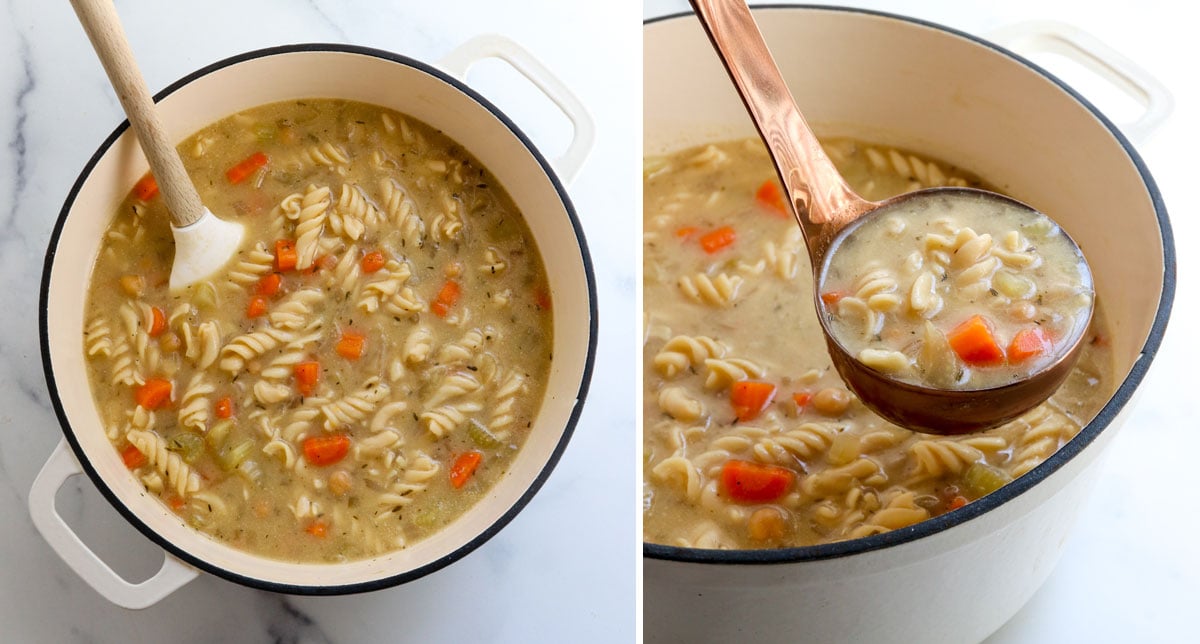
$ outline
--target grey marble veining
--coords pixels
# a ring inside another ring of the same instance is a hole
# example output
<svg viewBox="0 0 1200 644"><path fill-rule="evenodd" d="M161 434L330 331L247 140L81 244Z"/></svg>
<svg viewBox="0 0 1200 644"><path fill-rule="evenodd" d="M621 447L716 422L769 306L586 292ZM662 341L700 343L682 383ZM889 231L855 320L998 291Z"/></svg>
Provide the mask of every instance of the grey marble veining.
<svg viewBox="0 0 1200 644"><path fill-rule="evenodd" d="M124 116L68 3L0 0L0 515L6 518L0 545L0 643L242 642L321 643L413 641L532 642L626 642L634 640L636 465L632 378L636 366L637 180L639 115L635 49L600 58L607 35L623 29L626 42L636 42L639 32L636 4L614 9L605 3L495 3L458 1L428 3L261 0L162 3L117 1L117 7L152 92L204 65L244 51L296 42L345 42L385 49L433 62L473 35L495 31L516 40L543 60L588 104L601 135L587 165L570 189L596 261L602 323L599 355L587 406L567 452L539 494L507 528L481 548L446 569L400 587L347 597L291 597L251 589L205 574L149 609L130 611L114 607L84 584L49 548L31 524L25 502L33 478L62 436L49 403L42 370L36 316L44 252L56 217L82 166ZM121 518L84 477L75 477L58 493L58 511L101 556L129 579L147 578L161 563L163 552ZM532 89L484 64L468 79L510 115L549 154L563 146L566 129ZM586 33L544 28L548 24L591 25Z"/></svg>

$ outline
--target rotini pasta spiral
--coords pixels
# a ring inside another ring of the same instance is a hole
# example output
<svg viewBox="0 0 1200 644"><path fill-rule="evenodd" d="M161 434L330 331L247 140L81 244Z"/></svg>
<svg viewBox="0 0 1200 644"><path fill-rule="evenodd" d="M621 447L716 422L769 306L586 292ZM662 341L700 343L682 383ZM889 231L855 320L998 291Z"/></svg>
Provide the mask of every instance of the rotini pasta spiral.
<svg viewBox="0 0 1200 644"><path fill-rule="evenodd" d="M197 372L191 378L180 401L180 406L178 416L180 426L199 432L206 431L211 403L208 397L215 392L215 387L205 379L204 372Z"/></svg>
<svg viewBox="0 0 1200 644"><path fill-rule="evenodd" d="M149 465L157 470L165 479L168 486L181 497L187 497L201 488L200 475L193 471L180 455L169 450L166 441L151 431L132 430L126 434L127 440L145 456Z"/></svg>
<svg viewBox="0 0 1200 644"><path fill-rule="evenodd" d="M665 378L669 379L674 378L695 365L700 364L710 358L722 358L728 350L724 344L706 336L675 336L664 345L654 358L655 369Z"/></svg>
<svg viewBox="0 0 1200 644"><path fill-rule="evenodd" d="M716 307L729 307L737 297L739 288L744 281L742 277L725 273L718 273L714 278L704 273L697 273L693 275L680 277L678 283L680 289L686 297L694 302Z"/></svg>
<svg viewBox="0 0 1200 644"><path fill-rule="evenodd" d="M331 192L329 188L310 185L305 192L297 219L295 232L297 257L296 268L302 270L310 268L316 256L319 241L327 219L331 203Z"/></svg>
<svg viewBox="0 0 1200 644"><path fill-rule="evenodd" d="M326 430L333 430L339 427L360 423L367 414L374 410L380 401L388 396L391 388L377 377L373 377L365 382L361 389L338 400L321 406L321 411L325 418L324 426Z"/></svg>

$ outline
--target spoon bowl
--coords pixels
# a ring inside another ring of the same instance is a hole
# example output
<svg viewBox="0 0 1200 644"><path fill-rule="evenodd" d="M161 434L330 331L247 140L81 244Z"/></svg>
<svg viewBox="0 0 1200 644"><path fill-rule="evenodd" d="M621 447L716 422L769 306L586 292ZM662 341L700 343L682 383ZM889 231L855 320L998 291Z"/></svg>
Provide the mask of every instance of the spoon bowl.
<svg viewBox="0 0 1200 644"><path fill-rule="evenodd" d="M218 218L204 206L159 118L152 98L140 71L111 0L70 0L77 16L106 72L150 166L152 174L166 204L171 218L171 228L176 244L169 284L171 291L176 292L208 277L226 265L236 252L244 235L244 228L241 224Z"/></svg>
<svg viewBox="0 0 1200 644"><path fill-rule="evenodd" d="M912 192L880 202L866 201L848 186L826 154L800 112L744 0L690 0L693 7L767 147L791 207L804 236L816 283L820 286L830 258L844 238L870 219L925 199L990 199L1037 217L1046 217L1027 205L997 193L974 189L940 188ZM1084 331L1094 311L1094 300L1090 298L1073 335L1056 341L1052 359L1019 379L995 387L967 389L944 388L898 380L860 361L836 339L816 288L814 301L832 361L845 382L867 406L886 419L916 431L935 434L962 434L1000 425L1043 403L1067 377L1080 355ZM1085 283L1091 285L1091 271L1074 241L1064 234L1077 256Z"/></svg>

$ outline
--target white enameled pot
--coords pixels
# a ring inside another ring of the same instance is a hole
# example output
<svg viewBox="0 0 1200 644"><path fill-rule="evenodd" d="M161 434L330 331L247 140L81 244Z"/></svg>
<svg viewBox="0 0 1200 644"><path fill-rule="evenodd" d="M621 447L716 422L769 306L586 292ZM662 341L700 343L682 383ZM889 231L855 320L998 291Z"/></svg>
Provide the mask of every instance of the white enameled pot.
<svg viewBox="0 0 1200 644"><path fill-rule="evenodd" d="M211 65L170 86L156 98L169 132L178 141L203 126L235 112L265 103L309 97L343 98L381 105L413 116L446 133L480 160L501 182L526 218L546 265L554 304L553 361L544 401L527 440L505 477L476 505L439 533L406 549L367 560L338 564L301 564L268 559L228 547L183 524L133 478L106 437L87 382L82 341L85 291L102 235L123 196L146 170L146 163L127 124L118 127L87 164L66 201L49 244L43 276L40 316L41 345L48 388L65 437L35 481L28 500L35 525L58 554L86 581L113 602L131 608L149 606L204 571L254 587L297 594L336 594L378 589L414 579L460 559L505 526L543 484L564 449L576 423L589 382L596 339L596 295L591 263L578 219L562 185L578 172L594 141L593 122L579 101L539 62L509 40L486 35L463 44L436 67L384 51L341 45L297 45L248 53ZM161 571L141 584L122 579L88 549L55 511L54 494L67 478L83 471L126 519L167 551ZM459 80L475 61L496 57L509 63L563 110L574 126L574 135L563 156L549 163L507 116Z"/></svg>
<svg viewBox="0 0 1200 644"><path fill-rule="evenodd" d="M1115 433L1159 345L1174 294L1174 251L1167 214L1152 178L1126 137L1081 96L1025 59L978 38L924 22L860 10L795 6L755 8L755 16L802 110L820 134L856 137L917 150L973 170L1006 192L1053 215L1080 244L1092 263L1101 304L1109 315L1119 388L1095 420L1052 458L1005 488L957 511L895 532L830 545L763 551L716 551L644 545L644 625L646 642L837 642L960 643L980 641L1010 618L1048 576L1097 472L1098 458ZM661 154L707 141L754 136L755 131L697 20L688 14L652 21L644 26L644 153ZM1057 25L1039 25L1034 30L1009 31L1009 37L1082 60L1144 102L1145 114L1129 131L1145 134L1169 112L1169 98L1158 85L1087 37Z"/></svg>

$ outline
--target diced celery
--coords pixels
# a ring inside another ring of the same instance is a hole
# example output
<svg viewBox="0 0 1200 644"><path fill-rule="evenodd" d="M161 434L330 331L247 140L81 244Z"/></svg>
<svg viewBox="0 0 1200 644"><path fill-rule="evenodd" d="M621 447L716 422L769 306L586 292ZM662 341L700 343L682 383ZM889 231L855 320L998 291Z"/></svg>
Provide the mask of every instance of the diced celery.
<svg viewBox="0 0 1200 644"><path fill-rule="evenodd" d="M977 499L991 493L1012 481L1012 477L1006 472L983 462L976 462L971 465L963 475L963 489L971 499Z"/></svg>
<svg viewBox="0 0 1200 644"><path fill-rule="evenodd" d="M216 450L220 449L224 444L234 426L234 422L229 419L225 419L214 424L209 430L206 435L206 441L210 447Z"/></svg>
<svg viewBox="0 0 1200 644"><path fill-rule="evenodd" d="M217 303L217 293L215 288L211 282L204 281L195 285L192 294L192 301L198 308L209 309L215 308Z"/></svg>
<svg viewBox="0 0 1200 644"><path fill-rule="evenodd" d="M204 447L204 439L198 435L190 432L182 432L171 437L168 441L168 449L179 454L188 463L193 463L203 453Z"/></svg>
<svg viewBox="0 0 1200 644"><path fill-rule="evenodd" d="M255 134L257 138L260 142L265 142L274 141L276 134L276 130L274 126L269 124L260 124L254 128Z"/></svg>
<svg viewBox="0 0 1200 644"><path fill-rule="evenodd" d="M430 529L436 527L438 523L438 514L430 510L423 510L416 513L413 518L413 524L421 528Z"/></svg>
<svg viewBox="0 0 1200 644"><path fill-rule="evenodd" d="M470 419L467 430L468 436L476 446L486 449L494 449L501 446L502 442L483 425L474 419Z"/></svg>
<svg viewBox="0 0 1200 644"><path fill-rule="evenodd" d="M217 458L219 465L226 471L231 471L237 468L251 453L254 447L254 440L247 439L230 447L223 449L218 453Z"/></svg>
<svg viewBox="0 0 1200 644"><path fill-rule="evenodd" d="M1024 277L1011 272L1002 270L997 272L993 279L993 284L998 291L1011 298L1018 299L1025 299L1031 297L1034 293L1036 289L1036 285L1030 280Z"/></svg>

